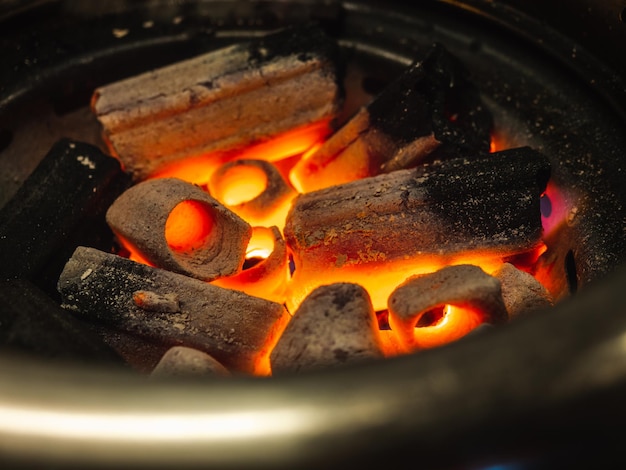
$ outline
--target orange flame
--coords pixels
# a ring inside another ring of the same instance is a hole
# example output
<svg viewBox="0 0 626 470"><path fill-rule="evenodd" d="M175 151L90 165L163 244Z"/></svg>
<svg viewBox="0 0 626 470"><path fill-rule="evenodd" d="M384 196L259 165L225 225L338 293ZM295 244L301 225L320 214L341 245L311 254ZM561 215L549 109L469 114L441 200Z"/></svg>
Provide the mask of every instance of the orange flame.
<svg viewBox="0 0 626 470"><path fill-rule="evenodd" d="M226 162L238 159L253 159L264 160L273 162L285 159L305 152L326 138L331 131L330 120L326 119L304 126L287 131L280 135L266 141L253 143L243 148L200 155L191 155L183 160L165 165L148 178L156 178L175 177L199 185L206 185L217 168Z"/></svg>
<svg viewBox="0 0 626 470"><path fill-rule="evenodd" d="M259 376L271 376L272 374L270 360L270 355L276 345L287 325L291 317L286 311L285 313L274 325L272 330L266 339L265 344L259 350L255 360L253 374Z"/></svg>
<svg viewBox="0 0 626 470"><path fill-rule="evenodd" d="M454 257L421 256L417 259L408 259L384 260L357 265L337 267L335 262L319 260L313 265L300 266L294 273L288 287L287 305L290 311L294 312L307 295L320 286L336 282L354 282L364 287L370 295L375 310L379 311L387 309L387 300L392 291L409 277L414 275L432 273L448 265L471 264L481 267L486 273L493 273L503 262L503 253L476 252L459 255Z"/></svg>
<svg viewBox="0 0 626 470"><path fill-rule="evenodd" d="M249 166L235 166L228 169L221 177L217 184L212 185L212 191L217 199L224 202L228 206L234 206L252 200L261 194L267 188L267 177L264 171L259 167Z"/></svg>
<svg viewBox="0 0 626 470"><path fill-rule="evenodd" d="M154 267L154 264L145 258L137 248L128 240L116 232L116 236L123 249L128 252L127 257L129 259L132 261Z"/></svg>
<svg viewBox="0 0 626 470"><path fill-rule="evenodd" d="M388 329L382 329L379 336L381 341L381 348L385 357L393 357L398 355L405 354L408 352L405 347L401 343L395 331Z"/></svg>
<svg viewBox="0 0 626 470"><path fill-rule="evenodd" d="M423 256L416 260L383 260L352 266L329 267L337 260L316 260L305 266L300 266L290 277L287 250L281 234L287 212L292 202L290 198L277 210L279 217L251 221L244 217L251 225L255 225L246 258L257 259L257 263L232 276L214 280L212 284L245 292L249 294L285 304L288 310L294 313L306 296L318 287L336 282L354 282L364 287L370 295L375 311L386 310L389 294L410 276L434 272L448 265L471 264L481 267L486 273L493 273L505 260L528 272L546 248L544 244L531 251L511 256L500 252L469 253L453 257ZM252 145L234 152L196 156L163 168L150 178L173 176L206 187L219 166L236 159L254 159L274 162L283 176L289 175L291 185L303 192L310 189L304 182L312 164L310 160L330 132L329 121L324 121L290 131L272 140ZM411 328L412 347L407 347L398 327L380 331L381 344L386 357L410 352L410 350L436 347L460 338L481 324L483 319L480 312L447 304L440 319L432 324ZM183 251L197 249L210 234L213 222L207 208L201 203L194 201L183 201L170 213L165 229L165 239L172 250ZM216 198L232 208L255 198L266 189L268 182L267 175L260 169L253 166L236 166L221 180L217 189L212 189ZM258 352L255 369L256 375L271 375L269 356L289 320L288 313L275 326L266 343ZM549 183L546 194L551 204L552 212L542 218L545 230L549 233L565 219L565 198L554 184ZM338 182L359 177L364 167L363 162L355 161L355 154L341 154L342 169L350 174L329 175ZM150 265L128 241L118 236L119 240L128 251L131 260ZM508 147L503 136L493 134L490 150L494 152ZM333 184L335 180L328 180L321 183L325 186Z"/></svg>

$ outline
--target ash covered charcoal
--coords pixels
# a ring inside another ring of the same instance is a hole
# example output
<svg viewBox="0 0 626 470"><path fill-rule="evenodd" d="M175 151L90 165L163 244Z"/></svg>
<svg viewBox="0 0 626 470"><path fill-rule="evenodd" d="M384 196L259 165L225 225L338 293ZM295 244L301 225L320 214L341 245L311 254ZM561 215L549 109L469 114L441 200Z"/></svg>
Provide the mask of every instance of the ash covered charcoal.
<svg viewBox="0 0 626 470"><path fill-rule="evenodd" d="M174 346L167 351L151 373L152 377L189 377L193 376L212 377L222 377L230 375L229 371L216 360L206 353L195 349L182 346Z"/></svg>
<svg viewBox="0 0 626 470"><path fill-rule="evenodd" d="M510 318L514 318L521 315L525 315L547 307L553 305L553 300L551 295L545 287L536 279L532 275L520 270L510 263L504 263L493 275L501 282L502 290L502 295Z"/></svg>
<svg viewBox="0 0 626 470"><path fill-rule="evenodd" d="M105 221L105 212L114 199L129 186L130 180L122 171L117 160L104 154L97 148L89 144L63 139L56 143L13 197L0 211L0 276L4 279L25 278L30 280L49 294L56 294L56 281L66 261L77 246L88 243L95 247L105 250L111 249L112 234Z"/></svg>
<svg viewBox="0 0 626 470"><path fill-rule="evenodd" d="M320 282L352 282L356 279L371 293L377 291L389 295L389 286L397 285L414 272L417 261L445 265L461 256L499 257L525 252L537 247L541 242L542 229L539 201L548 179L550 170L549 162L543 155L525 146L472 159L453 159L364 179L300 195L294 200L284 231L285 239L293 254L296 269L290 286L292 300L288 302L290 308L299 302ZM375 309L385 309L376 298Z"/></svg>
<svg viewBox="0 0 626 470"><path fill-rule="evenodd" d="M288 319L288 314L282 305L232 290L220 288L189 277L137 263L121 257L89 248L79 247L66 265L59 279L58 288L63 300L63 307L82 317L107 324L123 331L171 346L182 345L206 352L230 369L253 373L259 360L266 356Z"/></svg>
<svg viewBox="0 0 626 470"><path fill-rule="evenodd" d="M175 178L163 178L150 180L137 184L126 191L115 200L106 213L106 220L117 236L135 250L146 260L154 266L208 281L224 276L232 275L240 271L244 262L246 249L252 233L250 225L197 186ZM173 213L182 204L191 204L189 211L175 221L185 228L189 227L189 232L183 230L180 242L174 242L172 237L168 240L168 223ZM189 233L197 234L189 237Z"/></svg>
<svg viewBox="0 0 626 470"><path fill-rule="evenodd" d="M306 192L378 174L415 166L428 158L474 155L478 152L488 152L490 148L490 134L493 123L491 113L482 102L478 90L469 80L467 72L461 63L440 45L435 44L422 59L415 62L400 76L383 90L367 107L363 108L343 127L332 136L313 154L301 160L292 171L292 175L301 191Z"/></svg>
<svg viewBox="0 0 626 470"><path fill-rule="evenodd" d="M294 314L270 356L271 369L273 374L290 372L295 373L310 369L334 367L383 357L381 342L378 330L378 323L368 293L360 285L348 283L340 283L320 287L309 295Z"/></svg>
<svg viewBox="0 0 626 470"><path fill-rule="evenodd" d="M98 363L116 364L121 366L125 361L85 324L62 308L41 290L27 280L0 281L0 349L4 352L18 352L48 359L70 360L74 362L89 364Z"/></svg>
<svg viewBox="0 0 626 470"><path fill-rule="evenodd" d="M497 324L508 321L508 315L504 302L500 283L496 278L485 273L481 268L471 265L456 265L443 268L433 273L413 276L396 288L389 298L388 305L390 326L408 351L441 345L460 338L483 323ZM449 306L454 308L443 311L437 321L421 321L428 315L436 312L435 308Z"/></svg>
<svg viewBox="0 0 626 470"><path fill-rule="evenodd" d="M136 179L142 179L164 165L192 156L225 153L279 136L286 131L312 124L321 125L330 132L329 122L337 115L342 96L335 68L337 45L320 29L311 25L296 26L243 43L221 49L96 89L92 102L93 111L104 127L105 136L112 150Z"/></svg>

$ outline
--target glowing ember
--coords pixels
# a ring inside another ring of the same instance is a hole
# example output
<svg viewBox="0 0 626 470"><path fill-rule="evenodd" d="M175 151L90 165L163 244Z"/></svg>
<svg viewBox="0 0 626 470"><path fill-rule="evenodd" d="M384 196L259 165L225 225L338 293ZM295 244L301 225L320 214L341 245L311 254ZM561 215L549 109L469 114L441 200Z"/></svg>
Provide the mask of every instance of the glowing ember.
<svg viewBox="0 0 626 470"><path fill-rule="evenodd" d="M271 375L270 358L274 350L274 366L284 370L343 361L351 343L356 358L362 349L352 339L369 334L343 326L344 307L357 301L342 294L356 286L362 293L357 318L374 329L369 356L391 356L439 346L461 338L481 324L508 321L510 308L523 313L527 290L539 290L526 278L546 248L541 237L542 223L548 234L563 221L561 194L553 184L546 188L550 167L546 157L528 147L508 149L507 137L498 133L476 87L466 81L463 69L441 46L435 46L340 127L333 130L340 106L336 83L329 83L323 73L301 70L300 55L294 55L291 66L313 81L321 96L306 98L315 116L309 119L300 84L291 83L291 72L272 63L233 82L222 82L216 106L206 97L206 114L226 105L232 112L222 112L219 135L202 119L203 136L171 124L164 103L155 101L150 119L179 136L160 147L149 138L140 144L141 152L120 157L140 183L174 180L192 187L207 197L186 196L174 203L156 192L167 218L164 229L167 251L183 254L176 263L193 265L177 271L203 280L234 295L250 296L282 307L293 316L305 310L312 321L286 315L265 326L264 337L246 371L261 375ZM106 109L107 100L121 99L124 105L118 122L108 124L112 147L136 146L117 128L132 127L135 107L145 106L131 93L115 87L100 89L97 102ZM112 227L133 260L167 270L179 265L164 263L163 246L154 253L147 250L136 230L123 231ZM220 273L198 273L216 245L237 253L236 269ZM285 123L293 112L299 118L288 127L274 126L248 94L252 89L261 96ZM195 124L193 107L183 114L187 94L168 89L182 119ZM222 235L227 219L241 219L243 238L233 244L234 231ZM138 306L152 305L150 294L133 294ZM315 66L329 73L333 68L322 54ZM276 85L256 78L277 72ZM321 292L329 305L325 307L310 300ZM280 341L284 329L305 331ZM551 301L542 291L535 305ZM183 65L160 72L164 78ZM285 98L291 105L287 112L279 103ZM106 126L109 118L103 111L98 115ZM181 150L166 156L170 144ZM150 216L141 215L144 226L151 224ZM225 316L237 315L225 304ZM538 197L545 191L540 215ZM230 57L226 48L217 55ZM504 262L515 266L501 270ZM161 160L151 160L155 151Z"/></svg>
<svg viewBox="0 0 626 470"><path fill-rule="evenodd" d="M199 187L179 179L168 178L145 181L133 186L122 194L108 209L106 215L107 223L122 242L130 242L127 250L136 252L154 266L208 281L238 272L243 265L246 247L252 232L250 225L222 205Z"/></svg>
<svg viewBox="0 0 626 470"><path fill-rule="evenodd" d="M163 165L150 174L147 178L157 178L176 177L200 185L206 185L215 171L223 164L232 160L255 159L275 162L287 160L291 157L300 155L319 145L331 132L330 121L327 119L306 125L296 129L286 131L281 134L269 140L253 143L245 147L218 153L208 153L190 156L181 161Z"/></svg>
<svg viewBox="0 0 626 470"><path fill-rule="evenodd" d="M211 284L240 291L252 295L283 304L286 299L286 287L289 280L289 272L287 250L285 243L277 227L266 228L262 227L255 227L246 253L246 260L243 270L234 275L214 280ZM247 268L246 264L252 265Z"/></svg>
<svg viewBox="0 0 626 470"><path fill-rule="evenodd" d="M421 326L417 325L414 329L415 344L417 348L422 349L437 347L459 339L483 323L482 314L474 310L450 305L446 305L442 313L441 318L432 325Z"/></svg>
<svg viewBox="0 0 626 470"><path fill-rule="evenodd" d="M212 176L208 185L208 191L235 213L252 225L268 227L272 226L283 227L292 201L297 194L283 177L279 169L271 162L255 159L239 159L222 165Z"/></svg>
<svg viewBox="0 0 626 470"><path fill-rule="evenodd" d="M165 225L165 237L169 247L173 250L178 251L191 251L199 249L202 247L210 233L213 225L213 221L205 205L197 201L190 200L179 203L170 213Z"/></svg>
<svg viewBox="0 0 626 470"><path fill-rule="evenodd" d="M362 286L368 292L373 310L380 312L386 311L388 301L396 289L410 277L438 272L447 266L470 265L482 268L484 273L495 273L506 259L531 272L536 261L546 248L541 242L514 249L478 249L474 246L445 254L440 243L433 244L434 253L422 252L417 257L404 247L400 256L374 249L372 242L377 237L359 235L353 240L352 229L345 231L344 227L366 219L366 208L373 209L365 196L370 193L377 197L370 202L379 202L378 193L371 189L355 191L364 197L361 203L340 211L336 226L323 221L309 209L303 213L303 226L312 221L323 224L314 230L321 235L322 245L331 251L322 255L308 249L301 251L292 239L288 248L282 235L288 210L295 211L291 201L299 193L294 189L296 173L290 172L291 181L282 177L320 146L312 140L308 142L309 152L303 152L302 141L295 140L291 152L286 139L279 144L285 158L276 160L250 149L240 154L250 158L236 158L214 168L204 189L254 226L246 251L243 269L235 274L214 279L211 284L283 304L293 314L310 294L321 286L349 282ZM461 304L446 303L402 324L393 314L389 318L390 329L379 330L381 351L387 357L440 346L461 338L486 321L485 312L478 308ZM182 251L196 250L211 233L213 222L203 204L193 201L184 201L172 210L167 220L166 238L171 249ZM255 362L254 371L255 375L272 375L269 357L285 325L281 323L268 337ZM383 222L376 230L380 232L382 246L389 246L389 237L385 231L394 226L394 216L401 220L407 216L408 207ZM177 163L174 174L197 176L198 159L192 159ZM392 182L387 186L400 185L399 195L407 192L407 186L394 174L379 176ZM134 260L146 262L127 241L120 237ZM436 232L441 217L434 216L426 231ZM404 237L412 247L417 242L415 228ZM290 269L288 251L296 257L296 270ZM278 192L269 190L277 185L286 188ZM490 202L496 213L501 209L496 203ZM451 231L442 227L442 231L449 239ZM464 197L452 191L450 198ZM382 211L375 209L376 217L381 217ZM336 210L325 210L332 217ZM337 242L339 251L332 251ZM422 207L420 221L425 216ZM555 194L553 186L548 192ZM544 213L543 220L551 216ZM476 234L470 236L474 241Z"/></svg>
<svg viewBox="0 0 626 470"><path fill-rule="evenodd" d="M214 189L214 194L228 206L234 206L251 200L259 196L267 188L267 178L264 172L260 168L251 166L239 166L230 168L222 175Z"/></svg>

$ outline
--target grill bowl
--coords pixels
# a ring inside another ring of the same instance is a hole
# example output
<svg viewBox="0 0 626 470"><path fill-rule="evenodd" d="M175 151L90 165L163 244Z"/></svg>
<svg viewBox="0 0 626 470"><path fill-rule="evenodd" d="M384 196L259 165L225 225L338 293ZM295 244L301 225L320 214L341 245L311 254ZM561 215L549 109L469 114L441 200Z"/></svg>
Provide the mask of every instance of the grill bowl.
<svg viewBox="0 0 626 470"><path fill-rule="evenodd" d="M624 34L622 2L572 2L565 12L554 2L428 1L416 7L370 2L196 2L120 1L98 6L73 1L13 2L2 4L4 72L0 81L0 129L3 165L3 201L8 200L57 137L62 135L98 143L99 135L83 110L96 85L245 37L257 31L314 18L334 32L359 66L380 70L372 77L383 82L409 62L416 43L437 38L466 60L475 75L490 82L488 97L513 143L538 145L552 157L562 184L585 195L578 222L554 243L562 253L563 275L575 276L579 291L549 311L432 351L344 369L268 379L236 377L228 381L156 380L105 368L52 363L7 353L0 356L0 456L14 466L138 467L271 468L344 467L348 465L396 464L401 467L468 468L511 461L534 468L622 459L616 441L622 440L620 397L625 389L624 340L626 317L623 174L626 103L623 62L609 52ZM538 96L546 99L540 114L557 126L552 134L535 130L537 111L531 103ZM35 142L24 143L23 130L42 136ZM556 28L557 12L567 16ZM564 266L569 252L575 268ZM571 136L566 148L561 137ZM549 23L535 19L540 13Z"/></svg>

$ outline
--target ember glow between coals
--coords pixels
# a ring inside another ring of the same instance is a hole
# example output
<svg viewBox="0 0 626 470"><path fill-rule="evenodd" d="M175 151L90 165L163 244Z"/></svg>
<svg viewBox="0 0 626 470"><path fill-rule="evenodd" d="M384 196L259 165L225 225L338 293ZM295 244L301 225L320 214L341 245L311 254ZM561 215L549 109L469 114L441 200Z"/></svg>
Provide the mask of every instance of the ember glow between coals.
<svg viewBox="0 0 626 470"><path fill-rule="evenodd" d="M423 255L418 264L413 260L375 263L364 266L356 265L334 278L331 272L294 272L282 235L286 216L293 198L299 194L296 190L278 206L264 208L261 214L243 214L236 209L260 197L267 188L268 176L255 166L239 166L217 185L214 192L208 191L211 178L226 162L207 166L205 162L216 161L209 156L202 159L190 158L153 175L148 179L154 179L174 176L202 187L226 206L237 212L253 226L253 233L246 251L246 262L241 273L213 280L213 284L285 304L292 315L309 292L322 285L345 281L346 275L353 282L366 287L376 311L385 312L390 293L409 276L436 272L445 266L467 264L478 266L490 275L501 266L505 257L500 253L475 253L448 258ZM291 171L294 165L321 145L327 132L317 125L279 138L277 142L248 148L230 160L261 160L273 164L289 187L294 188ZM437 315L425 316L416 327L419 349L436 347L461 338L484 322L480 311L455 305L445 305ZM198 248L210 234L214 222L209 211L199 203L192 201L183 201L170 213L164 234L171 249L180 253ZM380 340L384 353L388 357L409 352L387 327L380 330ZM528 271L547 247L542 245L533 250L513 258L519 268ZM260 375L270 375L269 353L279 338L274 334L265 346L268 352L259 357L254 372ZM150 265L129 242L120 237L120 241L129 253L129 259ZM544 222L550 227L555 224L554 219L561 216L556 209L554 214L544 217ZM492 151L502 150L502 143L494 140L491 147ZM260 219L274 222L265 226L256 225ZM558 202L557 190L552 186L550 191Z"/></svg>
<svg viewBox="0 0 626 470"><path fill-rule="evenodd" d="M317 26L294 26L96 89L91 107L104 127L105 142L137 184L121 195L107 211L107 221L132 259L186 277L174 279L98 253L80 251L77 258L123 278L134 268L143 274L127 281L136 290L152 289L150 311L136 311L137 305L127 304L111 313L117 326L168 344L193 344L242 370L250 371L250 356L256 356L256 373L277 373L396 355L444 344L462 337L482 323L500 323L517 314L504 291L504 283L530 294L541 291L539 302L520 300L518 313L551 302L530 273L543 250L538 198L550 176L550 159L530 147L509 148L463 65L439 43L428 47L376 96L348 113L343 100L344 84L338 43ZM83 285L76 258L61 282L69 308L89 310L89 302L80 307L75 300ZM223 296L224 303L270 301L241 321L239 312L216 311L215 296ZM251 344L238 334L258 325L263 332ZM184 309L198 295L203 299L192 313ZM167 285L161 291L151 281L160 276ZM233 357L224 354L233 344L242 345ZM278 317L265 323L264 309ZM171 296L198 293L175 302ZM149 331L144 322L154 322L154 331ZM236 290L251 295L245 301ZM181 328L172 330L170 319Z"/></svg>

